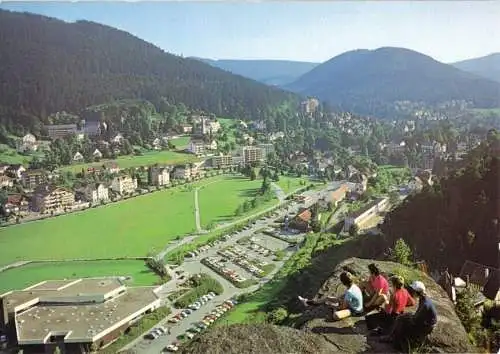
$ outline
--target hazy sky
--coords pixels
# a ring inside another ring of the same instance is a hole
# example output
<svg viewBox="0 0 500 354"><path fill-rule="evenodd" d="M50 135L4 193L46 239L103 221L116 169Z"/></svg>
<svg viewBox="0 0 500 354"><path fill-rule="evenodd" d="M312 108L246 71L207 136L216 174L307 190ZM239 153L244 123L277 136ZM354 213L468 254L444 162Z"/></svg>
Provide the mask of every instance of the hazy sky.
<svg viewBox="0 0 500 354"><path fill-rule="evenodd" d="M313 61L324 61L345 51L359 48L374 49L383 46L405 47L425 53L440 61L449 62L481 56L500 51L500 1L392 2L291 2L287 1L271 2L166 2L106 3L102 2L84 3L28 3L2 2L0 8L38 13L70 21L84 19L106 24L127 31L172 53L218 59L283 59Z"/></svg>

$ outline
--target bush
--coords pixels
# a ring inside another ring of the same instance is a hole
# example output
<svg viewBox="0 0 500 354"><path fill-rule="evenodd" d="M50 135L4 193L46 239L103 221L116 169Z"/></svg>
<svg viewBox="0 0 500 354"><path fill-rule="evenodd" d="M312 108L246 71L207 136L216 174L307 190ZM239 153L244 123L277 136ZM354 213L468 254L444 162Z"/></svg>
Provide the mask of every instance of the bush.
<svg viewBox="0 0 500 354"><path fill-rule="evenodd" d="M412 259L412 253L411 249L407 244L402 238L399 238L395 243L394 248L390 249L390 258L394 261L408 266L412 264L411 257Z"/></svg>
<svg viewBox="0 0 500 354"><path fill-rule="evenodd" d="M455 310L465 329L471 336L472 338L476 337L476 334L481 327L481 319L480 315L477 310L474 306L475 298L476 294L470 287L465 289L457 294L457 301L456 305ZM474 338L474 343L476 341Z"/></svg>
<svg viewBox="0 0 500 354"><path fill-rule="evenodd" d="M284 256L285 256L285 252L283 250L279 250L274 253L275 259L277 261L279 261L283 260Z"/></svg>
<svg viewBox="0 0 500 354"><path fill-rule="evenodd" d="M288 316L288 314L287 310L283 307L278 307L269 313L267 317L267 321L273 324L279 324L283 322Z"/></svg>
<svg viewBox="0 0 500 354"><path fill-rule="evenodd" d="M223 292L223 288L221 284L216 280L212 278L206 274L201 274L192 278L194 285L193 289L192 289L178 299L175 303L175 307L180 308L185 308L194 302L202 296L210 292L214 292L218 295Z"/></svg>

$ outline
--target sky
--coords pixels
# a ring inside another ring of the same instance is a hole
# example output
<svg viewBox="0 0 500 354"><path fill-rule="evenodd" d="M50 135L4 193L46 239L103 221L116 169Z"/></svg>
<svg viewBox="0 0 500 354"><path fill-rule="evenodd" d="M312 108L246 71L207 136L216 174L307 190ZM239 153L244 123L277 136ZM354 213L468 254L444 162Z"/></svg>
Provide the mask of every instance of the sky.
<svg viewBox="0 0 500 354"><path fill-rule="evenodd" d="M260 2L221 1L211 2L155 2L2 2L0 8L15 11L26 11L58 18L66 21L89 20L121 29L177 55L201 57L215 59L277 59L322 62L346 51L357 49L374 49L386 46L409 48L431 56L437 60L448 63L486 55L500 51L500 1L427 1L315 2L311 1L295 2L288 1Z"/></svg>

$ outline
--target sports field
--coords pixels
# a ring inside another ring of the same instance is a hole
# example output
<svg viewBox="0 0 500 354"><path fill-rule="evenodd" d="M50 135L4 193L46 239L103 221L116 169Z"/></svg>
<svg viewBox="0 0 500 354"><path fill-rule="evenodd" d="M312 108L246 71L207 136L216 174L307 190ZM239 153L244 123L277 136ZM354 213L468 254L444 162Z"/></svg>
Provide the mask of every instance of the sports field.
<svg viewBox="0 0 500 354"><path fill-rule="evenodd" d="M61 168L62 171L71 171L74 173L80 172L82 169L86 169L90 167L94 167L97 168L102 166L105 162L114 161L122 168L126 168L153 165L157 163L160 164L177 164L191 162L200 160L194 155L185 153L181 153L173 151L159 151L157 152L149 152L139 156L121 156L114 160L103 160L99 162L93 163L78 164L67 166Z"/></svg>
<svg viewBox="0 0 500 354"><path fill-rule="evenodd" d="M198 195L200 212L201 224L204 227L212 223L219 223L232 221L235 217L235 211L245 200L254 198L257 195L263 180L256 180L252 181L245 177L224 176L216 181L211 181L203 185L203 183ZM260 205L256 208L243 215L238 217L246 216L272 206L278 202L274 199Z"/></svg>
<svg viewBox="0 0 500 354"><path fill-rule="evenodd" d="M96 208L53 218L8 227L0 229L0 266L20 260L91 258L102 258L116 256L144 256L154 247L158 252L174 237L192 232L195 228L193 192L178 187L157 192Z"/></svg>
<svg viewBox="0 0 500 354"><path fill-rule="evenodd" d="M0 294L9 290L22 289L45 280L70 279L88 277L119 276L128 276L132 278L128 283L130 285L153 285L159 280L158 276L145 266L144 261L127 260L122 261L102 261L34 263L0 272Z"/></svg>

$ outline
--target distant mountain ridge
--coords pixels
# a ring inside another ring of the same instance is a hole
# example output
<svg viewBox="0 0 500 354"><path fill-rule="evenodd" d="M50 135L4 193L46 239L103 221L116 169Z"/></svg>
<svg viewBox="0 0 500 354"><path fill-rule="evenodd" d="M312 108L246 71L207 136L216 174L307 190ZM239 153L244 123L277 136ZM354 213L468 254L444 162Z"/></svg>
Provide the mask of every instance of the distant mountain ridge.
<svg viewBox="0 0 500 354"><path fill-rule="evenodd" d="M350 110L358 113L382 116L394 114L395 102L407 101L424 103L432 105L455 100L471 101L475 107L496 107L500 105L500 84L473 74L462 71L452 66L439 62L428 56L415 51L403 48L385 47L374 50L354 50L339 55L316 67L284 88L305 95L314 96L329 103L342 110Z"/></svg>
<svg viewBox="0 0 500 354"><path fill-rule="evenodd" d="M280 60L233 60L225 59L217 60L202 58L193 58L201 61L216 67L244 77L252 79L271 86L282 86L290 83L320 64L321 63Z"/></svg>
<svg viewBox="0 0 500 354"><path fill-rule="evenodd" d="M62 111L77 113L86 107L121 99L146 99L157 106L163 101L175 104L182 103L193 109L200 109L221 116L242 118L263 119L266 111L282 104L286 101L299 100L294 94L238 76L198 61L173 55L124 31L89 21L79 21L71 23L39 15L0 10L0 122L11 129L17 124L31 130L41 122L51 113Z"/></svg>
<svg viewBox="0 0 500 354"><path fill-rule="evenodd" d="M489 55L477 58L470 59L453 63L451 65L461 70L473 73L482 77L500 82L500 53L494 53Z"/></svg>

